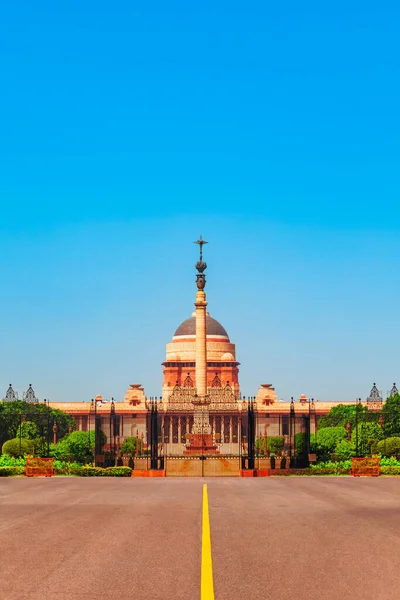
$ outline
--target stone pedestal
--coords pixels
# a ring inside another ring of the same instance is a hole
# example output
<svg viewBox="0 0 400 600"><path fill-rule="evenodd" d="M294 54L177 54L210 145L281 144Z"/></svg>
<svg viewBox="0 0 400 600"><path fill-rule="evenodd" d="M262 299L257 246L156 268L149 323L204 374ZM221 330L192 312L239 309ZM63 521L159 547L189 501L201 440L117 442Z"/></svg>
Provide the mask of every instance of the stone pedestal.
<svg viewBox="0 0 400 600"><path fill-rule="evenodd" d="M197 434L195 433L190 435L189 442L189 446L187 446L183 453L185 455L214 455L219 454L217 447L213 442L212 435L207 433L203 434Z"/></svg>

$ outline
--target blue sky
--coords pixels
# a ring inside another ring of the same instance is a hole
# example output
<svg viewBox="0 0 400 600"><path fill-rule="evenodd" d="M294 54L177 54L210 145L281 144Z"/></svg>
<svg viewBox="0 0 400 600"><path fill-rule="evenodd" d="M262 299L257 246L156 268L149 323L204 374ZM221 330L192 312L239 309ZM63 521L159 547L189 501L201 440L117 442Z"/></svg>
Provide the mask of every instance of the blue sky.
<svg viewBox="0 0 400 600"><path fill-rule="evenodd" d="M183 3L29 2L14 1L3 8L0 41L2 72L0 102L0 265L2 273L0 371L0 393L11 382L20 393L32 382L39 396L59 400L87 400L97 393L121 399L129 383L142 383L149 395L160 395L164 349L178 324L193 312L196 248L192 243L201 234L210 242L205 251L209 266L207 289L210 313L224 324L237 348L243 394L255 395L259 383L274 383L280 397L306 395L335 400L365 397L375 380L384 394L400 378L398 357L400 284L397 276L400 245L399 168L399 7L395 2L280 3Z"/></svg>

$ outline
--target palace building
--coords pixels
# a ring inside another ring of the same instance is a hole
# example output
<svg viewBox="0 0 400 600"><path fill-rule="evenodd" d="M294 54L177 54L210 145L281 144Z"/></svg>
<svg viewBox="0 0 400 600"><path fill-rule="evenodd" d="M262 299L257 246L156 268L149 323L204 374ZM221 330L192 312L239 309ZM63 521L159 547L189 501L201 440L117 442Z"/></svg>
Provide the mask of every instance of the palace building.
<svg viewBox="0 0 400 600"><path fill-rule="evenodd" d="M104 450L117 452L124 440L129 437L140 437L143 448L149 448L155 437L159 454L168 457L194 457L200 454L211 457L236 457L248 450L248 439L251 434L256 440L270 436L281 436L284 440L283 453L292 454L296 433L310 434L316 432L319 418L339 402L321 402L311 400L304 395L295 401L280 402L272 384L261 384L253 397L242 397L240 389L239 363L236 354L236 348L224 326L209 313L205 290L207 265L203 258L203 246L207 243L201 237L198 241L200 256L196 266L196 294L194 300L195 311L178 326L166 348L161 395L156 399L146 397L144 388L139 384L130 384L122 401L105 402L100 394L90 402L55 402L50 405L70 414L75 421L77 430L102 430L108 438ZM382 405L382 398L375 385L364 404L373 410L379 410ZM157 414L156 430L150 435L150 414ZM248 414L250 405L255 416L253 433ZM11 385L7 393L13 395Z"/></svg>

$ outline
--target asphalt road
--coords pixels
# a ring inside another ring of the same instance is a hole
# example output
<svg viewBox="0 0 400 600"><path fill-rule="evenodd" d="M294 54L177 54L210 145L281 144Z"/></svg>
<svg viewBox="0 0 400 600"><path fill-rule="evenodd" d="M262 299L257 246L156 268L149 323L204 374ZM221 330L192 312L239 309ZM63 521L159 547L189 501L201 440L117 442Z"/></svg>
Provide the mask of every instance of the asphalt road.
<svg viewBox="0 0 400 600"><path fill-rule="evenodd" d="M207 482L210 518L215 600L326 600L397 600L400 596L400 478L316 478L216 479L131 479L59 478L48 479L0 478L0 600L107 600L111 599L170 600L200 600L200 582L202 509L202 486Z"/></svg>

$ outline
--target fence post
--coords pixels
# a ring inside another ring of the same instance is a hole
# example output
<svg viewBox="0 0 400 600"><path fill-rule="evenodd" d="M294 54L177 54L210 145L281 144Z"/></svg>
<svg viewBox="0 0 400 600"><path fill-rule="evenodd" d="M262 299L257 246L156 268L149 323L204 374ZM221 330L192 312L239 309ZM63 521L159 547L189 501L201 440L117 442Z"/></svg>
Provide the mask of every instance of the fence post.
<svg viewBox="0 0 400 600"><path fill-rule="evenodd" d="M150 426L150 447L151 455L150 468L157 470L158 466L158 454L157 431L157 424L158 414L157 405L157 401L153 400L151 405Z"/></svg>
<svg viewBox="0 0 400 600"><path fill-rule="evenodd" d="M252 400L250 400L248 406L248 469L254 469L254 462L255 464L254 457L255 436L254 409L254 405Z"/></svg>

